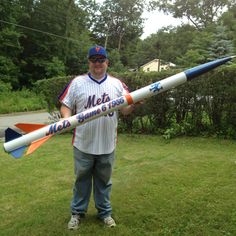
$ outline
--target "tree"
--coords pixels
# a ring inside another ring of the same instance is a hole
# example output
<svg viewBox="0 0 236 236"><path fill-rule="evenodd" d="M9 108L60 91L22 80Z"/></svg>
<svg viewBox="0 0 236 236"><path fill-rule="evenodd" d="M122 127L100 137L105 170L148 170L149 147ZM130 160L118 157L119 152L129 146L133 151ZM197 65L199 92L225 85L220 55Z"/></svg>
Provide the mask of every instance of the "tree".
<svg viewBox="0 0 236 236"><path fill-rule="evenodd" d="M18 78L17 76L19 72L19 68L14 64L12 59L8 57L4 56L0 56L0 73L1 83L3 83L7 84L11 87L16 88L18 88L19 84L18 82Z"/></svg>
<svg viewBox="0 0 236 236"><path fill-rule="evenodd" d="M178 56L177 60L177 64L183 67L188 68L186 67L191 67L207 62L209 59L209 48L212 44L213 38L213 33L207 30L202 30L204 31L196 31L193 35L191 43L186 47L186 51L179 56Z"/></svg>
<svg viewBox="0 0 236 236"><path fill-rule="evenodd" d="M45 63L46 77L49 78L50 78L58 76L65 76L65 67L64 63L57 58L58 57L53 57L51 62L49 62Z"/></svg>
<svg viewBox="0 0 236 236"><path fill-rule="evenodd" d="M112 71L117 72L121 72L125 70L125 68L123 64L121 62L120 54L118 50L116 49L114 49L109 52L109 70Z"/></svg>
<svg viewBox="0 0 236 236"><path fill-rule="evenodd" d="M141 36L143 27L143 20L141 17L143 10L143 2L140 0L127 0L129 1L121 0L105 0L103 4L100 8L100 14L94 28L93 33L97 35L98 38L102 44L106 47L110 49L118 49L118 51L122 50L125 46L127 42Z"/></svg>
<svg viewBox="0 0 236 236"><path fill-rule="evenodd" d="M168 0L162 0L158 1L154 0L155 1L151 1L154 8L158 8L166 13L172 14L175 18L182 18L186 17L196 28L201 29L199 28L204 28L210 25L215 22L223 11L225 7L226 7L231 4L232 0L192 0L187 1L185 0L174 0L176 1Z"/></svg>
<svg viewBox="0 0 236 236"><path fill-rule="evenodd" d="M232 40L234 42L234 46L236 49L236 4L232 5L227 12L225 12L219 20L220 23L224 25L227 29L228 38Z"/></svg>
<svg viewBox="0 0 236 236"><path fill-rule="evenodd" d="M40 1L34 1L33 5L29 6L27 2L26 3L25 9L29 9L28 16L27 18L22 18L21 24L28 27L24 31L26 36L20 40L24 48L22 56L26 63L21 69L25 77L21 77L21 84L30 86L30 83L43 78L47 77L48 70L47 66L53 61L53 58L58 58L59 61L64 64L66 74L73 74L84 73L86 69L85 65L86 63L87 50L92 43L90 39L87 23L87 13L73 0L63 0L58 2L57 0L42 0ZM85 2L83 2L83 6L85 6Z"/></svg>
<svg viewBox="0 0 236 236"><path fill-rule="evenodd" d="M19 60L19 56L23 49L20 43L19 39L23 36L22 32L18 29L16 24L22 13L19 3L19 1L8 1L4 0L0 2L0 14L1 16L0 25L0 73L2 82L10 84L11 87L15 88L19 88L18 74L19 76L19 65L22 62Z"/></svg>
<svg viewBox="0 0 236 236"><path fill-rule="evenodd" d="M177 58L185 54L188 49L190 49L193 42L197 34L197 30L193 27L189 25L185 25L177 27L165 27L161 29L155 34L153 34L137 44L136 53L133 54L132 61L132 67L138 67L156 58L158 58L168 62L177 63Z"/></svg>
<svg viewBox="0 0 236 236"><path fill-rule="evenodd" d="M234 54L234 48L233 43L232 41L228 39L228 36L226 31L226 27L221 25L216 26L216 30L212 44L209 48L209 59L211 59L211 60L226 56L229 56Z"/></svg>
<svg viewBox="0 0 236 236"><path fill-rule="evenodd" d="M205 58L201 54L199 51L200 50L195 49L191 49L189 50L181 57L179 57L177 61L179 65L180 65L187 68L188 67L193 67L197 65L201 64L202 60L203 62Z"/></svg>

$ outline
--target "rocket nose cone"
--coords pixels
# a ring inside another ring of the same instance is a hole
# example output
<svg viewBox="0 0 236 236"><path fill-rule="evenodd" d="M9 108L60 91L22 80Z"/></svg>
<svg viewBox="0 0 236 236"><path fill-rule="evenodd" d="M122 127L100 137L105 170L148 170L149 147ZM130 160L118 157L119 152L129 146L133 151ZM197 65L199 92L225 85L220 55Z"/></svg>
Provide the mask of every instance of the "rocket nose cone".
<svg viewBox="0 0 236 236"><path fill-rule="evenodd" d="M229 61L236 56L227 56L229 57L220 58L222 59L217 59L213 61L197 66L192 68L185 71L184 71L186 75L188 81L196 77L201 75L202 74L207 72L223 64L224 64Z"/></svg>

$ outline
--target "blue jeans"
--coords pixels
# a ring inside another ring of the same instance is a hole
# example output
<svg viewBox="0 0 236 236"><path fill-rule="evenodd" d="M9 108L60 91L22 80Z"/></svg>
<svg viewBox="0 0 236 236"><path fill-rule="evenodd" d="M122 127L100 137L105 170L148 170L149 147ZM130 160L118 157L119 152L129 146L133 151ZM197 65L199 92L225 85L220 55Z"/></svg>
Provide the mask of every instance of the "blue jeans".
<svg viewBox="0 0 236 236"><path fill-rule="evenodd" d="M93 190L95 206L98 211L98 217L101 219L111 215L112 211L110 200L110 195L112 184L111 178L115 155L114 150L111 154L96 155L84 153L74 147L74 164L76 179L74 185L73 192L73 196L71 204L71 208L72 214L86 214L89 203L92 187L92 181L93 183Z"/></svg>

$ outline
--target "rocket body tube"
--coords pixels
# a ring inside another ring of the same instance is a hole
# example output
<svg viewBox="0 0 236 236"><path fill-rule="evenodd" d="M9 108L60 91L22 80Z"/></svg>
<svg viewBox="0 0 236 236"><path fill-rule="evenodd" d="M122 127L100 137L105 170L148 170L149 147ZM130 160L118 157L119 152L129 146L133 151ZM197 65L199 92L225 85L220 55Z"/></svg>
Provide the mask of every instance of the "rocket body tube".
<svg viewBox="0 0 236 236"><path fill-rule="evenodd" d="M21 137L8 142L4 143L4 148L6 152L10 152L22 146L26 146L32 143L32 141L37 140L46 136L50 135L54 135L75 127L105 115L113 111L129 105L127 99L126 95L120 97L94 107L75 115L52 124L44 127L40 129L27 134ZM132 99L133 103L135 103L144 99L165 91L173 87L177 86L186 82L187 80L185 73L183 72L172 76L165 79L142 88L130 93L129 95Z"/></svg>

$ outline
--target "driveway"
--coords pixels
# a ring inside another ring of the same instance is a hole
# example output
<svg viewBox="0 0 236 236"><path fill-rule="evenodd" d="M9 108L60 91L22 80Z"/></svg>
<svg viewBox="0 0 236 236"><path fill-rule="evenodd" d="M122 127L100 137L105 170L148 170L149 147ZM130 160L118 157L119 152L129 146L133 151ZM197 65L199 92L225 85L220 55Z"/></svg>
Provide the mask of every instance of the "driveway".
<svg viewBox="0 0 236 236"><path fill-rule="evenodd" d="M40 112L27 112L10 114L4 115L0 115L0 138L4 137L5 136L4 131L9 127L15 129L14 124L19 123L33 123L44 124L49 122L49 121L50 114L47 112L38 111Z"/></svg>

